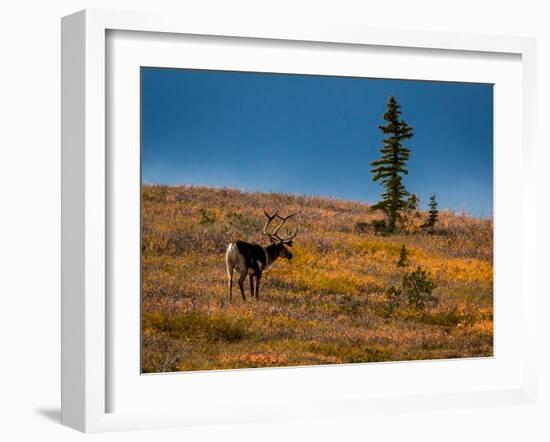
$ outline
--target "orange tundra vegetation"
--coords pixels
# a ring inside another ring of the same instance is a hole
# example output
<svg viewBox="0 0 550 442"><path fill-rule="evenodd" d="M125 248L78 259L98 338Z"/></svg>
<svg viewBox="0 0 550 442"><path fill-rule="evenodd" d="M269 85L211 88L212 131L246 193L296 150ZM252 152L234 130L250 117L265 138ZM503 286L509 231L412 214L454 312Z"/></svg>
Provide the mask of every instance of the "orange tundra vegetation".
<svg viewBox="0 0 550 442"><path fill-rule="evenodd" d="M142 369L145 373L176 371L452 358L493 356L493 221L442 211L439 217L439 233L430 236L414 228L427 214L414 213L398 235L379 236L363 224L381 218L364 203L328 198L271 193L250 193L229 189L183 186L177 187L144 185L142 189ZM300 212L291 223L299 229L292 249L294 257L291 261L279 260L263 277L259 303L248 295L246 304L235 291L232 305L228 303L224 255L227 243L239 239L266 245L266 238L260 233L265 219L264 209L278 210L282 213ZM439 302L420 311L404 305L388 309L387 288L400 284L404 271L396 266L403 243L407 248L410 269L419 266L428 271L436 285L433 294Z"/></svg>

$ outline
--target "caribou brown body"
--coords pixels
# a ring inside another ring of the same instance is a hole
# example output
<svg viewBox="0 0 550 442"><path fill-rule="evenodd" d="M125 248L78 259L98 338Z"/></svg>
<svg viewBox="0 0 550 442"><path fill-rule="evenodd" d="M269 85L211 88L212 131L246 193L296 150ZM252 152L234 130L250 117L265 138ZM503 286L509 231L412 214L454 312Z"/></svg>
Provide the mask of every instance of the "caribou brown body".
<svg viewBox="0 0 550 442"><path fill-rule="evenodd" d="M288 219L295 215L295 213L286 216L282 216L275 212L272 216L263 211L268 219L261 232L268 237L271 243L266 246L242 241L238 241L230 243L227 248L225 258L226 269L228 277L228 291L229 301L232 301L233 276L235 271L239 274L238 283L243 300L246 301L244 286L244 282L247 276L249 276L251 296L259 301L259 291L260 281L263 273L268 270L279 257L285 258L289 260L292 259L292 252L287 248L292 246L292 242L296 235L296 230L292 233L288 232L284 237L279 236L278 232ZM279 224L271 233L267 230L274 219L281 220Z"/></svg>

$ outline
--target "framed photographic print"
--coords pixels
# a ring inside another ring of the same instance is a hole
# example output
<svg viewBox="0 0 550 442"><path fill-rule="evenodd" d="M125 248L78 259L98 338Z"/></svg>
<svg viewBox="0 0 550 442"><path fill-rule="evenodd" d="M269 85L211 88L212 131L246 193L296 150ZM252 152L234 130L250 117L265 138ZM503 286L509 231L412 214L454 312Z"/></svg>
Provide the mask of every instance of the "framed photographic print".
<svg viewBox="0 0 550 442"><path fill-rule="evenodd" d="M206 70L141 67L141 337L142 373L479 357L493 357L493 225L492 218L493 154L493 84L488 84Z"/></svg>
<svg viewBox="0 0 550 442"><path fill-rule="evenodd" d="M533 142L530 130L534 91L534 43L527 39L325 27L274 28L260 23L224 23L87 10L63 19L63 424L85 431L240 422L316 416L366 414L375 409L395 410L530 402L534 393L533 345L535 288L529 250L534 247L534 213L529 207ZM521 168L524 187L515 186L510 179Z"/></svg>

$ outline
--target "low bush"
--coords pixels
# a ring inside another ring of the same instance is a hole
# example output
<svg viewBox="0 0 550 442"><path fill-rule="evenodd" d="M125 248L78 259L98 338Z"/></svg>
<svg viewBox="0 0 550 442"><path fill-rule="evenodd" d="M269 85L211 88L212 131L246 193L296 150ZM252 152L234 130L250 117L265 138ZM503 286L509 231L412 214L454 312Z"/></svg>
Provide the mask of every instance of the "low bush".
<svg viewBox="0 0 550 442"><path fill-rule="evenodd" d="M235 234L244 238L246 238L262 230L262 224L259 219L248 216L243 214L239 212L234 212L230 213L227 219L226 229L228 234Z"/></svg>
<svg viewBox="0 0 550 442"><path fill-rule="evenodd" d="M360 234L368 232L370 228L370 224L369 223L360 221L355 224L355 229L354 227L355 232Z"/></svg>
<svg viewBox="0 0 550 442"><path fill-rule="evenodd" d="M358 300L353 297L349 295L343 295L338 301L338 309L340 313L351 315L355 315L359 313L360 308L361 304Z"/></svg>
<svg viewBox="0 0 550 442"><path fill-rule="evenodd" d="M215 223L216 219L216 217L214 213L207 209L203 208L202 207L199 211L200 221L198 222L202 225L209 225Z"/></svg>
<svg viewBox="0 0 550 442"><path fill-rule="evenodd" d="M437 302L437 298L432 293L436 286L432 280L429 273L419 267L415 271L407 273L403 276L403 295L409 306L422 310L428 305L432 305Z"/></svg>
<svg viewBox="0 0 550 442"><path fill-rule="evenodd" d="M385 220L373 220L371 224L373 229L376 234L384 235L388 233L388 229Z"/></svg>
<svg viewBox="0 0 550 442"><path fill-rule="evenodd" d="M167 334L172 337L181 338L202 338L206 340L216 341L221 340L229 342L235 342L244 338L247 333L246 321L239 319L233 319L221 316L209 316L205 314L194 311L179 313L154 311L152 312L144 312L142 325L144 330L150 329Z"/></svg>
<svg viewBox="0 0 550 442"><path fill-rule="evenodd" d="M467 312L459 310L456 306L438 311L425 312L420 319L420 321L426 324L444 327L455 327L461 324L465 324L473 322L473 318Z"/></svg>
<svg viewBox="0 0 550 442"><path fill-rule="evenodd" d="M403 294L401 289L394 286L391 286L384 294L383 310L384 316L391 316L395 311L402 303L402 296Z"/></svg>

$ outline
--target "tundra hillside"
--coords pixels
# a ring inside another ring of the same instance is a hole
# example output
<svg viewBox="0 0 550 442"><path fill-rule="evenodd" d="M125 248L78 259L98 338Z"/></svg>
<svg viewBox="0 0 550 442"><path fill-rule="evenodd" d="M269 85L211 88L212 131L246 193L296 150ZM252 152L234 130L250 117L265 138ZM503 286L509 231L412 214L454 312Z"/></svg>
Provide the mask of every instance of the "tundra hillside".
<svg viewBox="0 0 550 442"><path fill-rule="evenodd" d="M177 187L143 185L142 193L142 372L156 372L429 359L491 356L493 352L493 221L442 211L439 217L438 232L430 236L416 228L427 217L424 212L412 214L405 233L388 236L376 235L367 225L380 216L371 212L367 204L330 198L299 196L274 193L246 193L235 190L185 186ZM299 229L292 250L294 257L291 261L280 260L263 276L259 303L253 300L247 289L247 302L243 303L237 287L231 305L228 301L224 254L228 243L238 239L267 245L266 237L260 233L265 219L264 209L287 213L300 211L289 227ZM388 299L388 288L400 284L404 270L397 266L403 244L408 252L409 269L420 267L429 272L436 286L433 294L439 302L424 309L413 309L406 305L392 306Z"/></svg>

